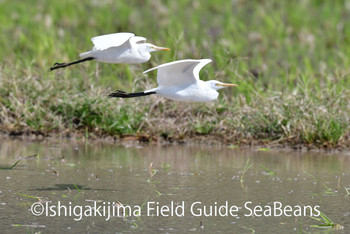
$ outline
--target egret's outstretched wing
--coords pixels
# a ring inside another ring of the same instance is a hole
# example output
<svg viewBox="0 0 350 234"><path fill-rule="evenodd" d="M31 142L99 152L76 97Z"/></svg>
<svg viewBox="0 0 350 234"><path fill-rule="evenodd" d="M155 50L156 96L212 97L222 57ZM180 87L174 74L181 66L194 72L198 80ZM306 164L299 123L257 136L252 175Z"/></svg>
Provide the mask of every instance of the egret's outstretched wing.
<svg viewBox="0 0 350 234"><path fill-rule="evenodd" d="M199 72L204 66L212 61L211 59L202 59L198 60L190 59L181 60L163 64L157 67L152 68L144 72L145 73L156 69L158 70L157 77L157 81L160 86L187 86L197 82L199 79Z"/></svg>
<svg viewBox="0 0 350 234"><path fill-rule="evenodd" d="M130 38L136 36L132 33L116 33L112 34L103 35L95 37L94 37L90 40L92 41L94 45L94 49L101 50L103 50L110 47L115 47L119 46L123 44L130 39Z"/></svg>
<svg viewBox="0 0 350 234"><path fill-rule="evenodd" d="M146 42L146 38L138 36L133 36L135 37L131 37L129 41L131 45L134 44L141 44Z"/></svg>

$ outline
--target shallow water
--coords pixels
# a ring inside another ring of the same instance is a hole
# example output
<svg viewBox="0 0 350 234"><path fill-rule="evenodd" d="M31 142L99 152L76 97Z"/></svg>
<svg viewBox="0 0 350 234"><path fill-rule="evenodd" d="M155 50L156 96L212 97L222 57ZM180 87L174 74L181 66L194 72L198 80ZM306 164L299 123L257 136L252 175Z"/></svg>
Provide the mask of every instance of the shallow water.
<svg viewBox="0 0 350 234"><path fill-rule="evenodd" d="M21 157L38 153L38 157L23 158L13 170L0 170L1 183L0 190L0 227L3 232L40 232L44 233L81 232L187 232L276 233L322 232L325 230L309 226L322 223L310 218L310 214L317 215L320 210L336 223L345 227L335 233L349 233L350 223L350 194L350 157L349 153L330 154L320 153L277 152L272 150L268 152L232 149L221 147L182 147L178 146L164 147L132 147L92 144L63 143L59 144L47 143L34 143L18 141L3 141L0 145L0 167L10 166ZM118 201L123 204L127 212L117 214L118 209L112 204ZM31 206L38 213L44 208L43 215L35 216L31 210ZM287 210L281 212L280 205ZM213 209L210 217L210 205Z"/></svg>

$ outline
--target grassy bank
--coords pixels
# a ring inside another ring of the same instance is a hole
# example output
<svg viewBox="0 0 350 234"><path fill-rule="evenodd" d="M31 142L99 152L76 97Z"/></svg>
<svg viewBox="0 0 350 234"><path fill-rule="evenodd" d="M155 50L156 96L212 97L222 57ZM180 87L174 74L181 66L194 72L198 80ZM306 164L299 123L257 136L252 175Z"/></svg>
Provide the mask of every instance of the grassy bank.
<svg viewBox="0 0 350 234"><path fill-rule="evenodd" d="M130 4L119 1L57 1L29 0L21 3L6 0L0 2L0 46L2 53L0 69L0 127L3 132L13 134L33 133L42 134L57 133L63 135L78 133L93 136L117 136L134 135L182 141L194 137L214 137L227 144L248 144L254 141L273 144L302 145L317 147L339 147L349 145L350 139L350 30L350 6L344 1L331 2L321 1L236 1L232 4L228 1L138 1ZM203 80L213 79L240 84L237 89L223 90L218 101L209 104L179 103L152 96L138 99L121 100L105 98L113 89L141 90L156 86L155 73L143 75L142 71L159 64L184 58L212 58L214 62L203 69L201 76ZM79 53L91 49L90 37L119 31L129 31L147 37L150 42L172 48L172 52L160 52L153 55L150 62L140 65L119 65L90 63L55 72L47 72L52 63L75 60Z"/></svg>

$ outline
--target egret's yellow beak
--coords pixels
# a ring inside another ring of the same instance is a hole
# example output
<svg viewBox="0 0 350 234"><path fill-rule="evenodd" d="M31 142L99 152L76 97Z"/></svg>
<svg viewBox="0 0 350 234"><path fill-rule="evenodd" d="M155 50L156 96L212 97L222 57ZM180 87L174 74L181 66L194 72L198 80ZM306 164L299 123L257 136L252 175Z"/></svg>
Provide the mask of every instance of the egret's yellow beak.
<svg viewBox="0 0 350 234"><path fill-rule="evenodd" d="M218 86L227 87L236 87L239 85L235 84L224 83L220 84L221 83L217 84Z"/></svg>
<svg viewBox="0 0 350 234"><path fill-rule="evenodd" d="M159 50L170 51L171 49L164 47L153 46L150 48L157 50Z"/></svg>

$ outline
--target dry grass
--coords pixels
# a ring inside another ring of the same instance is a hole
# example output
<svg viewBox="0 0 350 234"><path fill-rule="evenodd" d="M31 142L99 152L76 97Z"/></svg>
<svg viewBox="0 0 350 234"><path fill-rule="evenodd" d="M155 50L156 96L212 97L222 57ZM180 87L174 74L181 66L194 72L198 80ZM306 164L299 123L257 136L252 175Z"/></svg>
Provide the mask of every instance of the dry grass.
<svg viewBox="0 0 350 234"><path fill-rule="evenodd" d="M223 143L232 144L248 144L255 142L272 145L277 144L331 148L349 145L350 131L350 78L349 40L350 31L346 30L350 16L347 4L341 1L334 3L315 1L290 2L286 1L210 1L203 3L198 1L136 2L90 1L78 2L65 0L59 1L30 0L23 2L5 0L0 2L0 29L3 35L0 39L2 53L0 71L0 129L5 133L15 135L30 133L45 135L52 134L69 135L73 133L93 137L136 135L147 139L156 138L171 141L185 141L195 137L214 138ZM218 101L206 104L177 103L153 96L132 100L107 99L106 94L115 89L124 89L128 91L143 90L155 86L155 73L144 76L141 72L155 65L183 58L212 58L214 62L203 69L201 76L204 80L213 79L240 84L237 89L223 90ZM76 59L79 53L91 49L90 37L118 31L131 31L148 38L150 42L172 48L172 52L155 54L149 63L131 66L90 63L55 72L46 71L55 62L64 62Z"/></svg>

